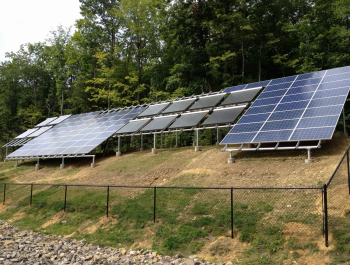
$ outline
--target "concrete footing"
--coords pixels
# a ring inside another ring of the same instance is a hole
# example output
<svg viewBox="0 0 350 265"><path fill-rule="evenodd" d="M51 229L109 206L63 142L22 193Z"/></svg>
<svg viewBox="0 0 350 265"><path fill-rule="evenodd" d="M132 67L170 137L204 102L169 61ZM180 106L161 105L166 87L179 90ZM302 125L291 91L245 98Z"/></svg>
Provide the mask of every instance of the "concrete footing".
<svg viewBox="0 0 350 265"><path fill-rule="evenodd" d="M228 158L227 163L231 164L234 163L234 158Z"/></svg>
<svg viewBox="0 0 350 265"><path fill-rule="evenodd" d="M35 164L35 169L36 171L40 169L40 164Z"/></svg>
<svg viewBox="0 0 350 265"><path fill-rule="evenodd" d="M311 159L305 159L305 163L309 163L307 164L312 163L313 160Z"/></svg>
<svg viewBox="0 0 350 265"><path fill-rule="evenodd" d="M91 168L94 168L96 166L95 163L91 163Z"/></svg>
<svg viewBox="0 0 350 265"><path fill-rule="evenodd" d="M14 168L17 168L18 166L17 162L14 166Z"/></svg>
<svg viewBox="0 0 350 265"><path fill-rule="evenodd" d="M199 146L195 146L195 152L196 152L200 151Z"/></svg>
<svg viewBox="0 0 350 265"><path fill-rule="evenodd" d="M152 154L157 154L157 149L156 148L152 148Z"/></svg>
<svg viewBox="0 0 350 265"><path fill-rule="evenodd" d="M65 168L65 164L60 164L60 169L64 169Z"/></svg>
<svg viewBox="0 0 350 265"><path fill-rule="evenodd" d="M116 152L116 156L121 156L121 152L117 151L119 152Z"/></svg>

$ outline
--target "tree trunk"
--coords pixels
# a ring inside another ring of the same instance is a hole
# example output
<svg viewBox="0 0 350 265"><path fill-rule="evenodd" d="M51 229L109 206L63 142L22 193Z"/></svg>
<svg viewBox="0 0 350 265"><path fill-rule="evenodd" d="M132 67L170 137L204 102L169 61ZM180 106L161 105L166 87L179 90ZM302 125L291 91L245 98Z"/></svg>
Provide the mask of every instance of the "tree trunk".
<svg viewBox="0 0 350 265"><path fill-rule="evenodd" d="M244 72L245 64L244 49L244 39L242 36L241 41L241 45L242 61L242 85L244 82Z"/></svg>

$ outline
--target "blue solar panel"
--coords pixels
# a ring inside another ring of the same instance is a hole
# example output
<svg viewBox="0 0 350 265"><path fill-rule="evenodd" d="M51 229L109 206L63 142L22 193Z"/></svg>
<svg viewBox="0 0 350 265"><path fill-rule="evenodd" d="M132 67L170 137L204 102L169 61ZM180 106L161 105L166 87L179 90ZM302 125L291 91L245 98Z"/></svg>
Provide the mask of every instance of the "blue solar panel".
<svg viewBox="0 0 350 265"><path fill-rule="evenodd" d="M307 140L311 140L328 139L332 138L333 134L335 128L333 127L319 127L317 128L299 129L295 130L292 136L290 137L290 141Z"/></svg>
<svg viewBox="0 0 350 265"><path fill-rule="evenodd" d="M321 71L272 80L266 87L265 89L223 140L221 144L272 142L331 139L348 94L350 86L350 67L346 67L325 71Z"/></svg>
<svg viewBox="0 0 350 265"><path fill-rule="evenodd" d="M263 81L249 84L244 88L247 89L254 88L269 85L267 84L271 81L269 80L265 81Z"/></svg>
<svg viewBox="0 0 350 265"><path fill-rule="evenodd" d="M248 133L234 134L230 134L226 135L226 137L222 140L221 144L229 144L233 142L233 141L236 143L248 143L252 141L256 134L256 132L252 133Z"/></svg>
<svg viewBox="0 0 350 265"><path fill-rule="evenodd" d="M285 83L272 85L267 86L264 90L264 92L277 91L275 90L288 89L292 84L292 82L287 82L289 83Z"/></svg>
<svg viewBox="0 0 350 265"><path fill-rule="evenodd" d="M282 96L286 93L287 89L283 89L274 91L269 92L265 92L261 97L260 95L259 99L262 99L274 97Z"/></svg>
<svg viewBox="0 0 350 265"><path fill-rule="evenodd" d="M268 120L271 121L277 120L294 119L299 118L303 115L304 111L304 109L302 109L298 110L286 111L276 112L272 113ZM242 118L244 118L243 116Z"/></svg>
<svg viewBox="0 0 350 265"><path fill-rule="evenodd" d="M280 130L282 131L266 132L259 132L253 141L254 142L258 143L261 142L270 142L283 141L287 141L292 133L294 131L292 130Z"/></svg>
<svg viewBox="0 0 350 265"><path fill-rule="evenodd" d="M226 93L236 91L243 90L247 85L245 84L243 85L235 86L226 88L224 92Z"/></svg>
<svg viewBox="0 0 350 265"><path fill-rule="evenodd" d="M89 152L111 136L119 129L144 110L146 108L138 108L140 109L126 110L117 112L103 113L97 112L86 114L75 115L70 117L61 123L22 147L9 155L8 157L26 157L31 156L54 155L84 154Z"/></svg>
<svg viewBox="0 0 350 265"><path fill-rule="evenodd" d="M249 115L244 115L237 123L237 124L246 123L259 122L266 121L270 115L270 113L264 113L266 114Z"/></svg>
<svg viewBox="0 0 350 265"><path fill-rule="evenodd" d="M282 100L281 99L281 103L293 102L298 101L302 101L311 99L313 96L314 92L308 92L310 93L306 93L284 96Z"/></svg>
<svg viewBox="0 0 350 265"><path fill-rule="evenodd" d="M287 120L273 121L269 121L265 123L261 130L262 131L280 130L291 129L295 128L299 120L298 119L295 119L291 120Z"/></svg>

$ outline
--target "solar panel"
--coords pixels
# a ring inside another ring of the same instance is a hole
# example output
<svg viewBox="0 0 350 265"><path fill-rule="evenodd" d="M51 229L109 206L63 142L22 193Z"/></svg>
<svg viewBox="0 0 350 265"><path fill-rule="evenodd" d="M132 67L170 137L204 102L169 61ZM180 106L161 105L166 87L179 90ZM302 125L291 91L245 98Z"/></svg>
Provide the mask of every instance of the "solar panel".
<svg viewBox="0 0 350 265"><path fill-rule="evenodd" d="M140 128L141 128L151 120L150 118L145 118L147 119L143 119L133 120L131 121L123 127L116 132L119 134L130 133L134 133L140 130Z"/></svg>
<svg viewBox="0 0 350 265"><path fill-rule="evenodd" d="M95 112L76 115L71 116L54 127L28 143L9 155L7 157L29 157L38 156L61 155L84 154L88 153L112 135L118 130L144 110L146 108L137 108L139 109L127 110L122 110L118 112L103 113L99 112ZM118 119L113 118L118 117Z"/></svg>
<svg viewBox="0 0 350 265"><path fill-rule="evenodd" d="M266 80L268 81L263 81L247 84L235 86L226 88L224 91L224 93L232 92L236 91L245 90L247 89L260 87L265 86L269 83L270 80Z"/></svg>
<svg viewBox="0 0 350 265"><path fill-rule="evenodd" d="M42 122L34 126L35 127L39 127L44 126L52 122L58 118L56 117L50 117L52 118L48 118Z"/></svg>
<svg viewBox="0 0 350 265"><path fill-rule="evenodd" d="M180 128L193 127L197 125L208 113L208 111L200 111L198 112L193 112L181 114L181 116L168 128L171 129Z"/></svg>
<svg viewBox="0 0 350 265"><path fill-rule="evenodd" d="M138 116L139 117L153 116L159 114L163 109L167 107L170 103L163 103L159 104L151 105L149 107Z"/></svg>
<svg viewBox="0 0 350 265"><path fill-rule="evenodd" d="M249 143L273 142L286 141L321 140L331 139L348 94L350 86L350 66L339 68L266 81L268 83L262 93L224 139L220 144Z"/></svg>
<svg viewBox="0 0 350 265"><path fill-rule="evenodd" d="M189 109L190 110L191 110L214 107L223 99L226 94L222 93L219 94L200 97Z"/></svg>
<svg viewBox="0 0 350 265"><path fill-rule="evenodd" d="M246 107L246 105L242 105L240 106L230 107L219 109L214 110L212 114L201 124L203 125L209 125L220 124L233 123L236 119Z"/></svg>
<svg viewBox="0 0 350 265"><path fill-rule="evenodd" d="M65 116L61 116L47 124L50 125L55 125L60 123L72 115L63 115Z"/></svg>
<svg viewBox="0 0 350 265"><path fill-rule="evenodd" d="M261 86L260 88L256 88L240 91L230 93L230 95L221 103L222 107L223 105L236 104L241 103L248 102L252 101L262 88Z"/></svg>
<svg viewBox="0 0 350 265"><path fill-rule="evenodd" d="M156 117L148 124L143 128L142 127L141 132L150 131L157 131L164 130L179 116L177 115L167 115L169 116L164 116Z"/></svg>
<svg viewBox="0 0 350 265"><path fill-rule="evenodd" d="M196 98L190 98L192 99L187 99L183 100L175 101L167 108L162 112L162 114L166 114L170 113L186 111L196 100Z"/></svg>
<svg viewBox="0 0 350 265"><path fill-rule="evenodd" d="M39 129L37 128L31 128L33 129L29 129L25 132L21 134L16 137L15 138L15 139L24 138L36 131Z"/></svg>
<svg viewBox="0 0 350 265"><path fill-rule="evenodd" d="M42 134L48 130L52 128L52 126L45 126L47 127L42 127L34 132L26 136L29 137L36 137Z"/></svg>

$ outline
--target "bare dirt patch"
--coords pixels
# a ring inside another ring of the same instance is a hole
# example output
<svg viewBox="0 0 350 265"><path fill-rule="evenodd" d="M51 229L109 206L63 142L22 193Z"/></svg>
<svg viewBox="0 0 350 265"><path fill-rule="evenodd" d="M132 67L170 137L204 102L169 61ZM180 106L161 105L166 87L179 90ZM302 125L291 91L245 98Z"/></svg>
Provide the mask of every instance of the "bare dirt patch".
<svg viewBox="0 0 350 265"><path fill-rule="evenodd" d="M65 215L65 213L66 212L62 211L56 214L49 220L43 224L40 228L45 228L49 226L59 222Z"/></svg>
<svg viewBox="0 0 350 265"><path fill-rule="evenodd" d="M84 232L90 234L94 233L97 229L102 228L106 228L106 227L115 225L118 222L115 216L108 217L104 216L105 217L100 218L100 220L96 223L91 224L86 227Z"/></svg>

